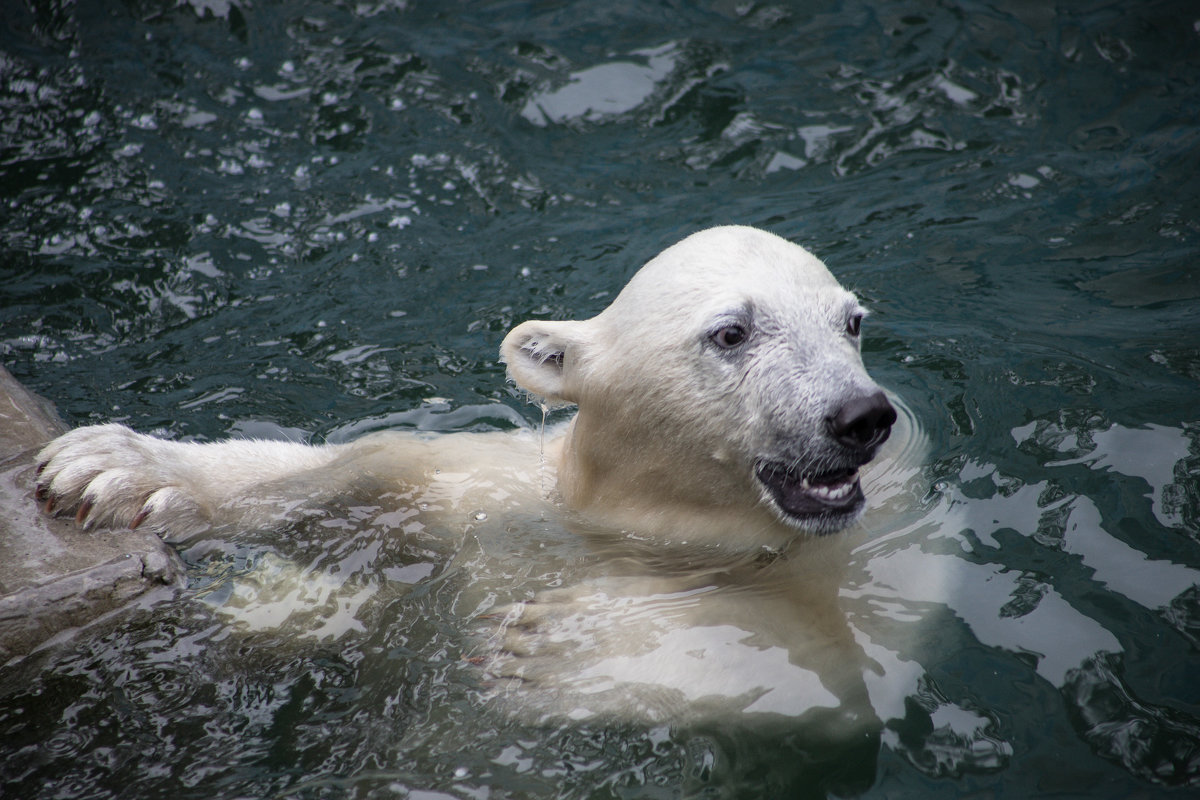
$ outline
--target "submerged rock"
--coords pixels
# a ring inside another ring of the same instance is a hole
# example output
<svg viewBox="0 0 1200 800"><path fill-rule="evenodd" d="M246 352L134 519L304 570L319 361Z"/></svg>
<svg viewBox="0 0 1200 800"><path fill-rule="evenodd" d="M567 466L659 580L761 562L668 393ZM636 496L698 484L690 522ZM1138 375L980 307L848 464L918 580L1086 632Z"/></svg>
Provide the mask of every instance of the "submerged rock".
<svg viewBox="0 0 1200 800"><path fill-rule="evenodd" d="M58 634L80 627L156 589L176 590L185 584L184 566L177 553L149 531L126 530L96 532L83 530L72 521L42 513L35 500L36 454L43 444L66 430L51 403L27 390L0 366L0 663L29 653Z"/></svg>

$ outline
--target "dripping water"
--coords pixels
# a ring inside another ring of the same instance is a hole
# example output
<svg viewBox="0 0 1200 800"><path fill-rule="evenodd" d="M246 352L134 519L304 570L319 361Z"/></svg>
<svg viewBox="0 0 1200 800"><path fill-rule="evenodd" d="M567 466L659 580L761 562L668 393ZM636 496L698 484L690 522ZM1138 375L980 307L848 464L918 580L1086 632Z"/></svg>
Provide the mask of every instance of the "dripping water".
<svg viewBox="0 0 1200 800"><path fill-rule="evenodd" d="M541 493L543 497L547 497L549 493L546 484L545 436L549 407L545 402L538 403L542 413L541 423L539 430L539 481Z"/></svg>

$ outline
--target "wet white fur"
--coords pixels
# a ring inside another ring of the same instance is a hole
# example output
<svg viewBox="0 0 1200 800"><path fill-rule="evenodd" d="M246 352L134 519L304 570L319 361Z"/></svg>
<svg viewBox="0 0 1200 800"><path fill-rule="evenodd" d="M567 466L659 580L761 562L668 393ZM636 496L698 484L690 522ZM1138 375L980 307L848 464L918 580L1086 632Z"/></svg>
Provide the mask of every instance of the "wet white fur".
<svg viewBox="0 0 1200 800"><path fill-rule="evenodd" d="M847 395L874 391L846 321L863 309L812 254L773 235L745 227L721 227L695 234L648 262L604 312L587 321L523 323L505 338L501 354L515 383L548 402L577 404L575 419L542 442L535 432L435 435L381 432L341 446L243 440L204 444L163 441L115 424L81 428L56 439L41 452L42 479L58 510L84 509L83 523L96 528L140 522L176 539L207 530L282 529L307 507L356 496L404 508L408 525L452 530L481 512L494 522L509 512L544 514L586 537L606 530L636 546L602 544L620 574L594 569L575 586L542 595L534 606L509 608L497 634L492 675L516 680L520 709L577 715L614 710L658 717L717 704L725 712L801 714L812 708L840 706L847 721L873 718L864 676L884 674L879 655L865 656L869 643L850 628L838 606L839 581L848 546L843 536L818 537L780 517L753 476L755 459L768 457L819 467L835 456L824 421ZM738 319L754 326L748 350L736 356L712 346L711 332ZM656 552L676 566L637 568L638 552ZM531 695L525 689L549 684L561 691ZM900 669L904 686L912 687L911 670Z"/></svg>
<svg viewBox="0 0 1200 800"><path fill-rule="evenodd" d="M861 312L856 299L807 250L751 227L725 227L703 231L666 250L640 270L606 311L585 322L524 322L503 342L502 355L516 384L547 401L578 404L578 414L562 436L546 442L546 462L564 505L595 523L674 540L717 542L736 549L783 548L801 532L771 508L753 474L755 459L770 455L789 462L822 466L831 448L824 421L847 395L876 389L862 366L857 340L846 333L847 316ZM346 445L310 445L271 441L230 441L204 444L164 441L113 424L75 429L47 446L38 457L46 466L41 477L61 509L89 506L83 524L106 527L143 522L177 539L209 526L267 526L277 509L251 501L258 496L309 500L390 485L437 486L451 476L473 476L453 492L466 509L486 508L489 495L521 496L521 502L545 502L542 456L533 442L505 434L449 434L432 440L401 433L376 434ZM746 313L752 314L756 337L751 358L729 359L706 344L712 328Z"/></svg>

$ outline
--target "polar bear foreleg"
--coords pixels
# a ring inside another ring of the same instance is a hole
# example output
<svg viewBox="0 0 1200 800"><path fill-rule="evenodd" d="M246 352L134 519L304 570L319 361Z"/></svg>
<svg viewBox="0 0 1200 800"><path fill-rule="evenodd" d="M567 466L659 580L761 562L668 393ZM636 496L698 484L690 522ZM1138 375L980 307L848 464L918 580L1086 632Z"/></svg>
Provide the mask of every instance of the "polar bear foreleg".
<svg viewBox="0 0 1200 800"><path fill-rule="evenodd" d="M140 434L118 423L78 428L52 441L37 455L38 470L37 499L49 513L71 514L85 527L138 527L149 519L159 531L183 534L217 523L233 522L239 505L231 502L260 486L330 464L339 457L341 447L332 445L314 446L288 442L237 440L212 443L175 442Z"/></svg>

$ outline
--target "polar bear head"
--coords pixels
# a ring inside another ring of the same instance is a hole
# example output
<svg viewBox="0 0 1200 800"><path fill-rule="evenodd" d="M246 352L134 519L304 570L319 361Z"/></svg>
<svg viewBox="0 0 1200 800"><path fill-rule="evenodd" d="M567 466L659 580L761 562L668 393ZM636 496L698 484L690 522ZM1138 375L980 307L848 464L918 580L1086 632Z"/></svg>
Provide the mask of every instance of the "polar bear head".
<svg viewBox="0 0 1200 800"><path fill-rule="evenodd" d="M558 487L568 508L613 519L617 524L684 538L738 534L730 525L755 532L754 540L770 545L795 537L796 531L823 534L843 529L857 518L865 504L857 470L874 456L896 419L895 410L864 369L860 354L860 325L867 312L812 253L777 236L750 227L731 226L699 231L647 262L605 311L586 321L530 321L517 326L503 341L501 356L518 386L552 403L575 403L578 407L558 460Z"/></svg>

